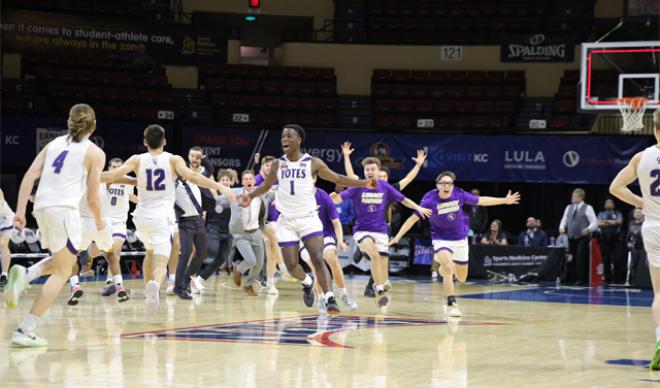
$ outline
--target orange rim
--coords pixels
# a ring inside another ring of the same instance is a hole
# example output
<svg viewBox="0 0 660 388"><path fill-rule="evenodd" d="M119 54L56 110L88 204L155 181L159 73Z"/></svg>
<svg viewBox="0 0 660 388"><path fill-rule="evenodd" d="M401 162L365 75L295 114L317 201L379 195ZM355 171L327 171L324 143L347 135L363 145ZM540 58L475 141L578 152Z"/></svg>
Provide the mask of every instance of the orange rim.
<svg viewBox="0 0 660 388"><path fill-rule="evenodd" d="M634 110L638 110L643 108L647 103L649 99L642 97L628 97L626 98L618 98L617 101L618 104L628 106Z"/></svg>

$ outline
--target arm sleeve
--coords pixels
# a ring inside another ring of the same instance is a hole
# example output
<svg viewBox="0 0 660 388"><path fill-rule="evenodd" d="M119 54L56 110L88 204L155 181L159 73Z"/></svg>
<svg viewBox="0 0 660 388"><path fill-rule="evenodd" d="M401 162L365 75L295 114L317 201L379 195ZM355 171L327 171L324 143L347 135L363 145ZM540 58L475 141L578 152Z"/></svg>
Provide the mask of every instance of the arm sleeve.
<svg viewBox="0 0 660 388"><path fill-rule="evenodd" d="M424 195L424 196L420 202L420 207L432 209L435 213L435 209L433 209L434 205L432 200L432 196L428 193ZM423 218L419 212L415 211L412 213L415 214L420 220L423 219Z"/></svg>
<svg viewBox="0 0 660 388"><path fill-rule="evenodd" d="M351 200L354 198L356 191L356 189L354 188L350 188L341 192L340 195L343 201L344 200Z"/></svg>
<svg viewBox="0 0 660 388"><path fill-rule="evenodd" d="M563 215L559 225L559 228L564 228L566 227L568 210L570 206L570 205L566 207L563 213Z"/></svg>
<svg viewBox="0 0 660 388"><path fill-rule="evenodd" d="M596 216L592 206L590 205L586 205L588 206L586 210L586 215L589 221L588 231L593 232L598 229Z"/></svg>

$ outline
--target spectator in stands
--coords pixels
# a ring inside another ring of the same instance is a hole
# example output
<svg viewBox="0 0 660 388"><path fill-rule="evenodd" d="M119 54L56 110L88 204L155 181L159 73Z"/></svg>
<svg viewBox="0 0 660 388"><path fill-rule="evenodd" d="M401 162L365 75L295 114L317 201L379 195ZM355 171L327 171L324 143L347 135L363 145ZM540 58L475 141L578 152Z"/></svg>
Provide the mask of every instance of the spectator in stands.
<svg viewBox="0 0 660 388"><path fill-rule="evenodd" d="M226 171L228 171L231 175L231 183L232 187L235 187L240 181L238 177L238 174L236 170L231 168L227 168Z"/></svg>
<svg viewBox="0 0 660 388"><path fill-rule="evenodd" d="M547 235L543 230L538 229L538 225L537 220L533 217L528 217L526 225L527 228L526 231L521 232L518 238L518 245L528 247L546 247L548 244L548 240Z"/></svg>
<svg viewBox="0 0 660 388"><path fill-rule="evenodd" d="M599 212L597 216L598 222L597 224L600 230L599 242L601 250L604 269L604 274L605 282L609 283L613 282L613 278L612 273L618 274L614 279L620 279L624 276L620 263L621 260L617 260L620 256L621 225L623 224L623 217L621 213L615 210L615 202L609 197L605 202L603 211Z"/></svg>
<svg viewBox="0 0 660 388"><path fill-rule="evenodd" d="M641 230L644 220L644 215L641 208L635 208L633 212L633 218L628 225L628 232L626 238L628 251L631 253L631 264L630 275L631 279L635 279L636 272L639 264L643 257L644 249Z"/></svg>
<svg viewBox="0 0 660 388"><path fill-rule="evenodd" d="M470 222L470 229L473 233L473 235L479 235L483 234L487 227L488 223L488 215L487 208L482 206L471 206L468 213ZM472 195L480 196L480 192L477 188L471 190Z"/></svg>
<svg viewBox="0 0 660 388"><path fill-rule="evenodd" d="M490 230L485 233L481 240L481 243L487 245L508 245L506 234L503 229L503 225L500 219L496 219L491 222Z"/></svg>
<svg viewBox="0 0 660 388"><path fill-rule="evenodd" d="M580 188L576 188L572 193L571 198L571 203L566 207L561 220L559 230L560 234L567 234L569 239L569 249L573 258L569 265L567 273L567 278L571 278L575 280L575 285L587 285L589 277L589 245L591 234L598 229L596 216L592 206L584 202L586 194L584 190Z"/></svg>

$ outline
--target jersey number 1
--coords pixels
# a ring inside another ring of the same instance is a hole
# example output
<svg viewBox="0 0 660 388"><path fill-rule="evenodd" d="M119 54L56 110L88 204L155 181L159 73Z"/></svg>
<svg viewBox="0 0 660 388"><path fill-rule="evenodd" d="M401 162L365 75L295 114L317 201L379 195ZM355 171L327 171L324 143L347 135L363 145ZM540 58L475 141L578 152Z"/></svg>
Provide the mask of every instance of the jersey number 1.
<svg viewBox="0 0 660 388"><path fill-rule="evenodd" d="M290 195L295 195L294 185L294 181L292 181L294 180L290 181Z"/></svg>
<svg viewBox="0 0 660 388"><path fill-rule="evenodd" d="M62 168L63 168L64 162L69 152L68 150L64 150L56 157L52 164L55 173L58 174L60 173Z"/></svg>
<svg viewBox="0 0 660 388"><path fill-rule="evenodd" d="M651 184L651 186L650 191L652 196L660 196L660 169L656 169L651 171L650 176L656 180Z"/></svg>
<svg viewBox="0 0 660 388"><path fill-rule="evenodd" d="M165 190L165 185L163 182L165 178L165 171L162 169L156 169L154 170L150 169L146 169L147 182L146 183L146 191L161 191Z"/></svg>

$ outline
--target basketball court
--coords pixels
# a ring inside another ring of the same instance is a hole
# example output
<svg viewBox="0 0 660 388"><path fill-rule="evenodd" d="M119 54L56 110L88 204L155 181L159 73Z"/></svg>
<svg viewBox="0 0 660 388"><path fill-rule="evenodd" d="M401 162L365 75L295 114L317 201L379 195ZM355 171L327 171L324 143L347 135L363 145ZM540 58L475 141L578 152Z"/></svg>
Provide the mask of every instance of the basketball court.
<svg viewBox="0 0 660 388"><path fill-rule="evenodd" d="M32 287L16 311L0 310L1 346L6 352L0 363L3 386L42 386L50 383L65 386L222 386L226 387L387 386L537 386L638 386L660 381L660 372L651 372L645 367L652 349L650 306L652 295L648 290L467 284L458 287L463 319L447 321L443 314L441 284L422 280L395 280L389 310L382 315L372 299L357 297L360 308L331 319L317 316L316 311L304 307L298 285L280 282L280 298L247 298L241 290L232 287L227 276L209 278L210 292L196 298L194 303L185 303L172 296L166 297L156 318L146 315L142 302L142 280L131 280L126 283L136 290L132 301L119 306L115 298L99 297L103 282L83 282L86 293L78 307L70 307L65 304L66 293L59 296L46 317L40 333L51 341L48 349L12 349L8 341L18 318L27 312L38 287ZM367 278L360 277L349 280L349 290L359 296Z"/></svg>

